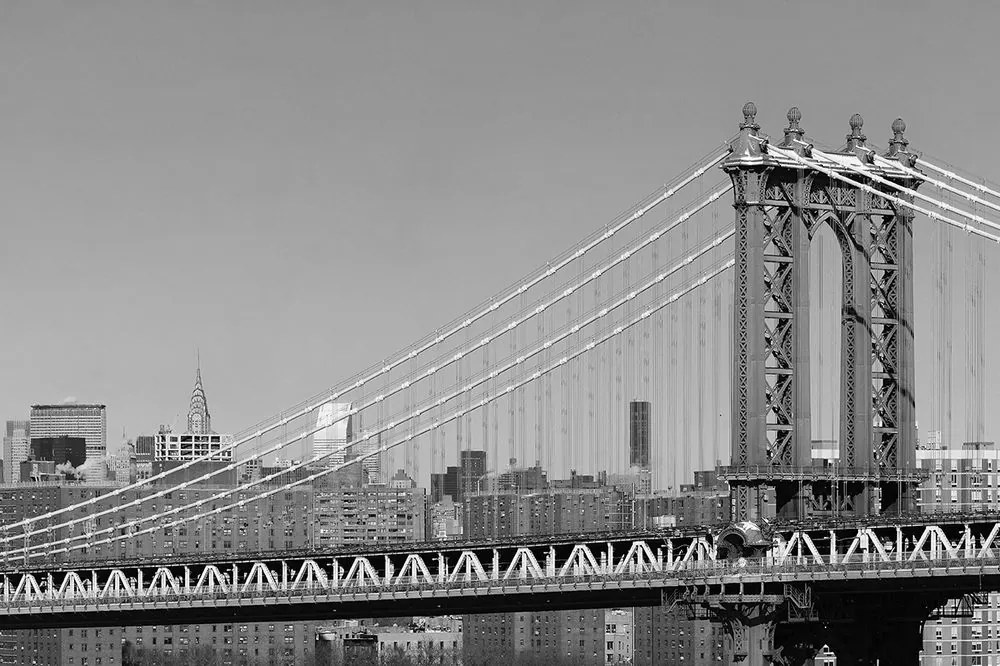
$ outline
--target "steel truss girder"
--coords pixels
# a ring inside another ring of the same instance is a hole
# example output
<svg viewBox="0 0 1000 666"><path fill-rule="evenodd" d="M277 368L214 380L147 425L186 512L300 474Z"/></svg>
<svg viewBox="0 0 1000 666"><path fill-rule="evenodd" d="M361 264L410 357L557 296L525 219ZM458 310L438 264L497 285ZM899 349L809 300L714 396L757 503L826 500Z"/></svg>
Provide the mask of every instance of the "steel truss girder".
<svg viewBox="0 0 1000 666"><path fill-rule="evenodd" d="M352 554L318 553L307 556L231 560L220 558L113 566L59 566L6 572L0 580L0 616L41 616L57 612L83 613L142 608L152 603L264 605L292 599L329 602L364 595L364 599L403 600L408 595L446 599L458 595L531 595L563 591L607 590L624 584L680 590L669 597L670 603L682 602L695 591L706 601L714 595L719 602L772 603L778 598L794 601L797 610L807 613L810 599L789 591L785 584L849 586L862 591L875 580L925 589L931 580L950 593L974 590L955 588L951 576L967 586L986 579L993 588L1000 587L1000 521L968 517L893 524L871 520L848 526L779 527L766 537L763 556L736 560L719 557L715 536L709 533L625 535L608 540L544 538L515 545L489 544L452 549L399 549Z"/></svg>

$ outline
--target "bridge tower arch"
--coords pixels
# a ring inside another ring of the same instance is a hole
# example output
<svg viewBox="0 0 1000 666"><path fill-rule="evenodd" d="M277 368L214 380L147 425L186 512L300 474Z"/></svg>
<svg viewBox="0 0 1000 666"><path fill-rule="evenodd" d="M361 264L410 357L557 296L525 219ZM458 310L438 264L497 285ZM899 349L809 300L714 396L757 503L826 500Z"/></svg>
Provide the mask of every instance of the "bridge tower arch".
<svg viewBox="0 0 1000 666"><path fill-rule="evenodd" d="M770 140L759 132L754 103L743 106L744 119L730 156L721 166L733 181L736 236L731 463L719 473L731 486L734 520L794 519L825 515L846 517L910 510L920 476L914 468L916 441L913 344L912 213L888 199L830 177L789 157L787 151L811 158L811 147L804 139L799 108L790 108L780 150L769 149ZM809 249L812 236L823 223L833 228L842 252L840 459L826 464L812 459L810 398L809 323ZM848 168L862 166L911 190L920 182L902 171L876 165L862 130L863 118L853 115L845 146L834 154L833 170L882 192L886 188ZM897 118L886 158L912 164L904 136L905 124Z"/></svg>

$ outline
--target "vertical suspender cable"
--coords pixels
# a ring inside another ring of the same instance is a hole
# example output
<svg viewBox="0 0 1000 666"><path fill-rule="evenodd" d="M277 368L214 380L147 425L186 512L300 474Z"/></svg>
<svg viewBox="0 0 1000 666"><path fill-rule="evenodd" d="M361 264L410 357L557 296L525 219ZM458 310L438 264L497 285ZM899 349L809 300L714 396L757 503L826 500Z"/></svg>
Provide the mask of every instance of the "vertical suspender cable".
<svg viewBox="0 0 1000 666"><path fill-rule="evenodd" d="M692 425L692 421L695 417L695 402L696 388L694 384L692 368L692 357L696 332L696 319L693 313L692 301L694 296L688 293L683 300L683 313L680 323L681 331L679 335L680 361L682 376L680 386L683 397L682 412L679 417L682 427L680 443L682 447L681 465L678 471L679 476L678 485L686 482L690 475L692 467L694 439ZM692 246L689 229L686 225L682 230L683 251L686 256ZM694 268L685 269L684 279L689 280Z"/></svg>
<svg viewBox="0 0 1000 666"><path fill-rule="evenodd" d="M521 464L527 466L533 465L533 461L529 461L528 434L528 421L526 411L526 395L527 387L523 386L517 390L517 395L518 403L517 407L518 413L518 422L519 460L525 461ZM522 326L518 328L517 334L520 338L519 343L519 348L523 349L527 346L526 335L526 327ZM527 306L527 292L523 292L521 298L521 306L522 312Z"/></svg>
<svg viewBox="0 0 1000 666"><path fill-rule="evenodd" d="M698 469L705 470L708 466L707 458L711 456L713 448L706 439L705 416L706 408L710 408L709 402L706 398L707 380L706 371L706 326L705 313L706 297L705 290L700 290L695 296L698 298L698 308L697 325L698 329L697 350L697 367L694 379L697 383L698 401L696 405L698 423L696 443L698 454ZM705 263L699 259L699 264ZM698 266L700 271L703 266Z"/></svg>
<svg viewBox="0 0 1000 666"><path fill-rule="evenodd" d="M517 451L516 433L517 427L515 409L515 394L509 392L506 399L508 410L508 458L518 457L518 463L523 464L523 460L518 456ZM517 336L516 331L511 331L509 336L510 357L516 357L517 351Z"/></svg>
<svg viewBox="0 0 1000 666"><path fill-rule="evenodd" d="M541 467L543 464L543 444L545 424L546 419L543 412L544 396L544 380L542 381L533 383L534 399L534 440L533 445L534 458ZM544 316L538 316L536 323L536 332L539 340L544 340ZM543 361L547 363L549 358L549 353L547 349L542 355Z"/></svg>
<svg viewBox="0 0 1000 666"><path fill-rule="evenodd" d="M546 427L545 438L543 443L545 456L544 465L545 469L553 470L553 451L555 444L554 439L556 416L553 404L553 381L552 372L545 376L545 401L543 407L546 416L545 421ZM553 324L554 312L550 311L546 313L547 328L543 326L543 332L555 330ZM551 362L551 349L546 354L546 363ZM562 367L559 374L562 376Z"/></svg>
<svg viewBox="0 0 1000 666"><path fill-rule="evenodd" d="M942 432L943 444L949 447L955 444L954 439L952 413L952 381L953 371L952 352L953 348L952 337L953 326L952 317L952 277L953 231L940 225L939 231L941 260L941 275L942 313L939 322L941 329L940 339L943 343L941 363L942 371Z"/></svg>
<svg viewBox="0 0 1000 666"><path fill-rule="evenodd" d="M652 377L651 382L647 378L647 384L651 384L651 416L650 477L651 490L662 490L666 485L664 470L666 463L666 450L669 440L667 436L668 411L662 388L665 380L664 357L664 312L658 312L651 323L651 346L649 352L652 356ZM652 267L650 273L660 270L660 252L661 240L653 244L651 256ZM653 296L658 298L662 291L662 287L657 287Z"/></svg>
<svg viewBox="0 0 1000 666"><path fill-rule="evenodd" d="M720 371L720 364L723 359L723 350L720 342L722 334L722 282L718 281L713 284L711 331L711 345L709 349L711 355L712 371L712 398L710 402L711 435L712 441L712 465L719 465L722 457L721 452L723 445L721 427L721 413L724 402L720 398L721 392L724 388L723 378ZM720 228L718 204L712 205L713 227L717 232Z"/></svg>

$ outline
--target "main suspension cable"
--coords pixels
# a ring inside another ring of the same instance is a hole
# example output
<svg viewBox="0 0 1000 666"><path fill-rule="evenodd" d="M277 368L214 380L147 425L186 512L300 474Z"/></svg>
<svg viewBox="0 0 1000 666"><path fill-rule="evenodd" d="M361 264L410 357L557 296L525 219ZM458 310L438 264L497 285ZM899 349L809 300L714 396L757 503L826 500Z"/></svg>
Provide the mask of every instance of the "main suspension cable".
<svg viewBox="0 0 1000 666"><path fill-rule="evenodd" d="M486 395L471 407L463 408L422 428L400 439L380 446L353 460L344 462L261 493L249 501L259 501L297 486L309 483L321 477L353 464L359 464L370 456L382 453L433 431L473 410L483 407L500 397L506 395L562 366L571 360L591 350L634 326L653 314L673 303L686 294L695 290L733 266L735 262L730 257L725 263L707 272L696 281L676 292L658 304L649 307L630 320L601 335L594 336L591 341L541 370L537 370L519 381L511 383L503 390L492 395ZM50 556L107 544L126 539L133 538L218 514L245 504L247 500L242 500L203 513L185 517L163 524L156 525L128 534L117 535L90 543L49 550L45 553ZM142 522L161 519L171 514L204 504L231 493L226 493L196 501L184 507L176 508L157 516L104 529L89 535L83 535L14 551L4 556L27 560L40 553L30 553L34 549L62 545L81 538L87 538L121 529L128 529ZM288 468L257 481L252 486L290 472L294 468ZM313 464L333 453L324 453L301 465ZM593 320L605 315L611 310L604 308ZM630 292L625 301L635 297L636 292ZM519 357L514 366L523 361L524 357ZM726 237L731 237L735 232L729 232ZM366 439L375 435L370 433Z"/></svg>
<svg viewBox="0 0 1000 666"><path fill-rule="evenodd" d="M728 147L714 155L677 183L671 186L614 226L610 226L575 249L563 254L562 259L534 272L534 277L483 304L481 309L455 323L450 329L397 354L395 359L379 366L366 376L362 376L351 384L345 383L318 396L290 415L285 415L268 425L259 424L256 430L236 439L222 447L170 469L126 485L102 496L105 499L118 496L145 486L192 467L199 463L248 443L275 429L287 426L290 421L306 416L328 403L335 401L348 391L359 388L376 379L386 375L400 365L437 345L482 319L592 250L699 178L729 155L732 150ZM0 533L28 525L33 521L52 518L94 504L90 499L26 519L0 526Z"/></svg>
<svg viewBox="0 0 1000 666"><path fill-rule="evenodd" d="M866 168L837 160L831 155L817 149L813 149L812 153L836 166L842 167L871 179L872 180L895 190L900 191L950 212L994 229L1000 230L1000 224L984 218L976 214L965 211L915 190L894 182L881 176ZM923 178L923 174L913 171L918 177ZM903 166L893 164L893 166Z"/></svg>
<svg viewBox="0 0 1000 666"><path fill-rule="evenodd" d="M520 313L501 327L493 327L493 334L437 364L433 364L420 376L410 375L388 393L379 395L358 407L353 407L317 428L314 432L343 421L365 409L381 402L386 398L408 389L413 382L430 376L489 343L493 338L522 324L600 276L604 272L629 259L631 255L657 240L661 236L685 222L733 188L727 184L671 222L662 226L638 244L625 251L601 268L519 319ZM248 439L242 439L170 470L118 489L110 493L0 527L0 531L8 531L57 516L125 493L163 478L169 474L188 468L210 456L215 456L235 448ZM90 518L101 517L155 499L175 490L180 490L235 468L247 461L237 461L196 478L120 505L114 509L91 514ZM659 197L616 227L610 228L602 234L601 239L609 238L622 229L626 223L638 219L656 205L663 202L696 177L692 175L681 183ZM541 280L537 279L523 284L519 289L481 311L478 317L486 316L519 294L523 294ZM473 319L468 319L459 326L435 338L439 341L446 339L472 323ZM568 260L551 266L544 272L547 278L568 264ZM282 419L279 423L283 425L312 411L314 407ZM55 525L54 529L84 522L87 518L78 518ZM600 241L595 241L585 249L581 248L571 258L578 258ZM19 534L0 537L0 544L19 538ZM247 459L252 461L273 450L253 454ZM413 358L430 347L426 345L419 352L414 351L406 358ZM251 439L259 438L272 427L257 432ZM373 374L364 381L369 381L382 375L382 371ZM385 372L395 367L392 362L383 366ZM336 393L320 404L325 404L337 398ZM709 164L695 172L701 176ZM715 165L724 155L709 162ZM361 387L365 382L358 382L354 387Z"/></svg>
<svg viewBox="0 0 1000 666"><path fill-rule="evenodd" d="M1000 193L986 186L965 178L954 172L934 164L921 156L917 158L918 163L940 174L946 178L959 182L975 189L980 192L996 198L1000 199ZM980 200L980 203L993 207L992 205Z"/></svg>
<svg viewBox="0 0 1000 666"><path fill-rule="evenodd" d="M768 150L773 150L794 160L807 167L812 168L830 177L872 194L883 198L896 204L924 214L933 219L963 229L968 232L1000 243L1000 237L966 223L961 222L909 202L838 173L822 165L819 161L806 158L799 155L793 150L780 148L776 146L768 146ZM912 190L906 189L907 193L912 193Z"/></svg>
<svg viewBox="0 0 1000 666"><path fill-rule="evenodd" d="M296 464L246 484L220 492L207 499L187 505L180 505L162 514L134 520L93 533L81 535L30 547L29 551L69 542L159 519L167 515L178 513L208 501L213 501L264 483L279 476L290 473L337 453L351 446L357 446L416 418L433 407L442 406L451 400L514 368L592 323L600 321L608 314L633 300L637 296L659 284L671 275L691 264L700 257L718 247L735 234L735 230L729 230L673 266L657 275L638 288L593 314L511 361L469 383L448 395L426 403L399 421L392 421L368 433L362 438L348 445ZM57 525L44 527L40 531L48 533L59 528L119 512L129 506L137 506L139 499L130 503L85 516ZM287 441L280 442L267 451L255 455L250 459L279 450L325 428L324 424L316 428L309 428ZM191 486L193 480L177 486L170 487L146 497L144 501ZM7 542L26 537L33 533L26 531L3 538L0 542ZM22 548L5 553L5 557L26 551ZM98 501L108 496L98 496ZM36 517L31 524L40 520Z"/></svg>
<svg viewBox="0 0 1000 666"><path fill-rule="evenodd" d="M888 159L866 146L858 146L858 148L871 154L875 161L900 170L912 177L922 179L938 188L960 196L970 203L977 203L1000 213L1000 205L989 201L967 191L953 186L919 171L911 168L900 162ZM925 166L930 167L930 163L921 158L917 160ZM954 179L959 179L958 175L951 172L946 172ZM963 178L959 182L975 184ZM1000 199L1000 194L996 195Z"/></svg>

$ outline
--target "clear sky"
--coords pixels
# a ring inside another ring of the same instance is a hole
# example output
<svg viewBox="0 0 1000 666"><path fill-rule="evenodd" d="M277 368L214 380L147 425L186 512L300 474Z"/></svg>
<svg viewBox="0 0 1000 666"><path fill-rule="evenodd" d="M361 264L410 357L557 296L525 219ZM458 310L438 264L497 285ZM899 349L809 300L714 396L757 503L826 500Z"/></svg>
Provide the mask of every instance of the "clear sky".
<svg viewBox="0 0 1000 666"><path fill-rule="evenodd" d="M1000 52L995 37L1000 7L974 2L315 2L47 2L4 0L0 13L0 418L26 417L30 403L75 398L108 404L110 444L175 420L183 427L198 348L215 429L234 432L325 388L449 320L579 239L736 132L743 102L755 100L766 132L780 134L788 106L800 105L806 131L829 144L840 144L852 112L864 115L866 134L884 146L893 117L904 116L912 145L999 181L1000 98L995 81ZM990 292L995 302L1000 255L990 247ZM995 405L999 382L987 380L988 397ZM1000 437L994 416L986 435Z"/></svg>

